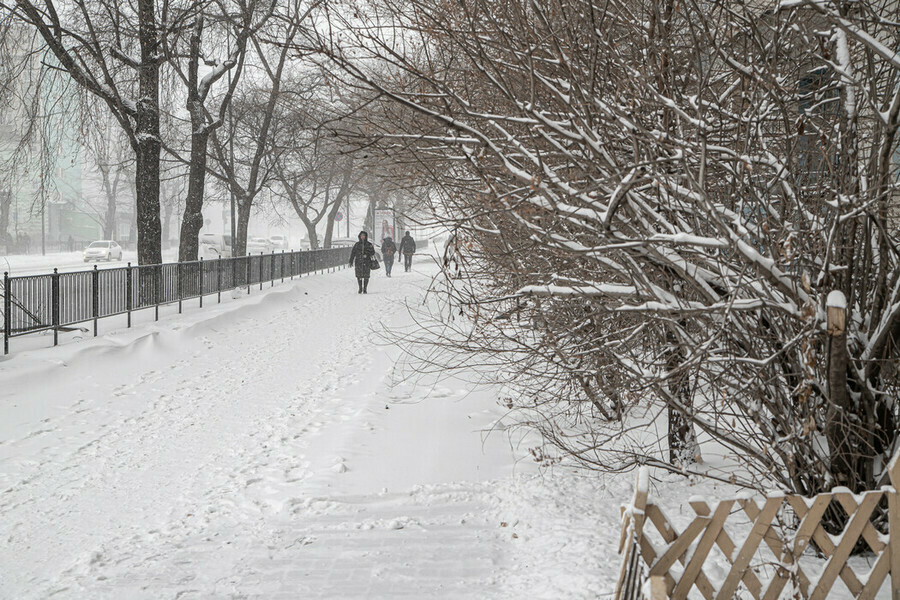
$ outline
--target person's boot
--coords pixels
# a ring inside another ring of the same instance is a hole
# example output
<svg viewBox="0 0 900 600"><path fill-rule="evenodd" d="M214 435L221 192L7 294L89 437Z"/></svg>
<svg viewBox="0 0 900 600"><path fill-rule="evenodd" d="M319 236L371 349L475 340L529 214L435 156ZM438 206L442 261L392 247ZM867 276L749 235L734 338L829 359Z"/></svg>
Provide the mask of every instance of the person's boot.
<svg viewBox="0 0 900 600"><path fill-rule="evenodd" d="M365 294L367 294L367 288L369 280L370 279L364 279L363 282L363 289L362 293Z"/></svg>
<svg viewBox="0 0 900 600"><path fill-rule="evenodd" d="M359 285L358 293L361 294L363 293L363 281L362 279L358 279L358 287Z"/></svg>

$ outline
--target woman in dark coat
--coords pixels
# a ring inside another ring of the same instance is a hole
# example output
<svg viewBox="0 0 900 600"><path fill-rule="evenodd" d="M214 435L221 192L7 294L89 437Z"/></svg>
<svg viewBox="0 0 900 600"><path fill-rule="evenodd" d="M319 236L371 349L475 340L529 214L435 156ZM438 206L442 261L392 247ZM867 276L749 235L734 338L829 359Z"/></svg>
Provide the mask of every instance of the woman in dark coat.
<svg viewBox="0 0 900 600"><path fill-rule="evenodd" d="M367 294L367 288L370 276L371 265L371 261L375 254L374 245L368 241L368 237L366 231L361 231L358 236L359 241L354 246L351 252L350 259L350 266L355 266L355 272L359 287L358 293L363 294Z"/></svg>
<svg viewBox="0 0 900 600"><path fill-rule="evenodd" d="M390 236L383 239L381 247L381 251L384 263L386 275L387 277L391 277L392 266L394 261L394 257L397 252L397 247Z"/></svg>

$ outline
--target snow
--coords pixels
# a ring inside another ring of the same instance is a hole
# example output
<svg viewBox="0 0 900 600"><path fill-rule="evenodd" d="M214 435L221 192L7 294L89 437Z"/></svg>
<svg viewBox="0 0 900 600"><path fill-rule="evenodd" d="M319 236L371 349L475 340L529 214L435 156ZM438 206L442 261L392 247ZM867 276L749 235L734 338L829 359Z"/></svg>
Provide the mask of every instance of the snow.
<svg viewBox="0 0 900 600"><path fill-rule="evenodd" d="M419 301L436 267L419 265L414 273L374 279L366 296L358 296L350 270L304 278L247 297L55 348L18 352L0 365L0 598L207 598L211 597L294 598L414 597L419 598L588 598L613 591L617 569L618 498L628 490L602 491L596 476L582 477L564 469L539 475L526 456L525 441L505 431L485 431L502 416L495 389L475 389L461 380L395 381L398 349L379 343L371 331L377 327L410 325L412 317L398 306Z"/></svg>
<svg viewBox="0 0 900 600"><path fill-rule="evenodd" d="M826 307L846 309L847 307L847 303L845 295L841 291L837 290L832 290L828 295L826 299Z"/></svg>
<svg viewBox="0 0 900 600"><path fill-rule="evenodd" d="M53 269L57 268L59 272L67 272L93 269L94 263L84 263L82 251L50 253L44 256L37 254L0 256L0 272L8 272L10 276L16 276L52 273ZM121 261L103 262L96 263L99 269L124 267L130 262L137 266L137 252L125 250ZM177 247L163 252L163 260L171 262L177 259Z"/></svg>
<svg viewBox="0 0 900 600"><path fill-rule="evenodd" d="M633 497L635 472L610 475L571 470L564 463L539 472L527 450L538 441L507 425L516 422L498 405L499 389L472 386L466 377L405 379L400 351L373 331L414 324L403 304L419 304L437 266L420 262L411 273L373 279L367 296L357 295L351 270L307 277L202 309L187 307L183 316L167 312L158 323L146 322L54 348L18 351L0 365L0 598L370 598L594 598L611 596L619 572L620 505ZM690 501L750 497L729 486L641 468L636 487L659 496L653 500L680 532L694 516ZM703 569L717 583L728 573L727 558L715 548ZM751 523L734 513L725 527L734 540L746 536ZM804 555L803 569L813 576L825 563ZM655 548L665 545L649 526L644 528Z"/></svg>

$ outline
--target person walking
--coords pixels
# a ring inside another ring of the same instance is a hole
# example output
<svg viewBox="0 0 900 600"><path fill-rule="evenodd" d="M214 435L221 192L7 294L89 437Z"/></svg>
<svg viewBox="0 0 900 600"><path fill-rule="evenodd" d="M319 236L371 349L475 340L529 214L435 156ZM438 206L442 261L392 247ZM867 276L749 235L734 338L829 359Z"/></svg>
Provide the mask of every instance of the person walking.
<svg viewBox="0 0 900 600"><path fill-rule="evenodd" d="M367 294L367 288L370 276L371 266L371 262L375 255L374 245L368 241L368 237L367 232L361 231L358 236L358 241L354 246L351 252L349 265L355 267L355 274L358 281L358 294Z"/></svg>
<svg viewBox="0 0 900 600"><path fill-rule="evenodd" d="M407 273L411 270L412 261L412 257L416 249L416 244L410 233L407 231L401 241L399 249L404 258L404 268Z"/></svg>
<svg viewBox="0 0 900 600"><path fill-rule="evenodd" d="M395 255L397 252L397 246L389 236L382 241L381 250L387 277L391 277L391 273Z"/></svg>

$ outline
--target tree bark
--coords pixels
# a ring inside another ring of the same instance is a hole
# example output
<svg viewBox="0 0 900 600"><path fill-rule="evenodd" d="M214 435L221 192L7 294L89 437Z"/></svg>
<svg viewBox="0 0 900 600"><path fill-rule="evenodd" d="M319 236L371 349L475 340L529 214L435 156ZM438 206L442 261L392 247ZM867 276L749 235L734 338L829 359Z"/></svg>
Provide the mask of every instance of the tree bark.
<svg viewBox="0 0 900 600"><path fill-rule="evenodd" d="M204 197L209 132L203 129L203 122L195 119L192 113L191 159L188 180L188 188L180 232L179 251L179 261L194 261L198 260L199 240L199 233L203 225L202 209Z"/></svg>
<svg viewBox="0 0 900 600"><path fill-rule="evenodd" d="M248 236L249 221L252 207L252 199L243 195L239 196L236 193L237 213L237 220L236 235L237 239L232 240L233 246L234 256L246 256L246 247Z"/></svg>
<svg viewBox="0 0 900 600"><path fill-rule="evenodd" d="M138 0L139 34L141 53L141 62L138 69L139 89L135 134L136 142L136 207L138 231L137 247L139 265L162 263L160 205L160 155L161 151L159 105L159 43L155 13L155 0Z"/></svg>
<svg viewBox="0 0 900 600"><path fill-rule="evenodd" d="M0 191L0 245L8 245L10 242L10 237L8 229L12 196L11 190Z"/></svg>

